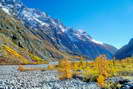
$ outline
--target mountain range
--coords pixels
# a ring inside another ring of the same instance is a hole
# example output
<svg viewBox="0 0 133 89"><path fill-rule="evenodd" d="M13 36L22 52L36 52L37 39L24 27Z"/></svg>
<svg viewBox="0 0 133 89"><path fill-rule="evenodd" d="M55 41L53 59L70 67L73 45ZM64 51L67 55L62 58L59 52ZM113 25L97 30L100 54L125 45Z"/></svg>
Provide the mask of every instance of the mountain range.
<svg viewBox="0 0 133 89"><path fill-rule="evenodd" d="M97 41L91 37L88 33L82 30L78 30L71 28L67 27L62 23L58 20L50 16L46 13L34 8L29 8L23 4L21 0L1 0L0 3L0 44L1 50L2 50L3 45L5 45L11 48L16 51L25 58L31 61L32 61L30 54L36 55L36 56L46 60L56 60L61 59L65 57L69 57L70 58L73 56L84 56L88 58L89 59L93 59L100 55L104 54L109 58L111 59L116 52L117 50L116 48L108 44ZM0 52L1 57L2 55L3 57L3 51Z"/></svg>
<svg viewBox="0 0 133 89"><path fill-rule="evenodd" d="M124 46L118 50L115 54L115 58L118 59L123 59L129 57L133 57L133 38L132 38L127 45Z"/></svg>

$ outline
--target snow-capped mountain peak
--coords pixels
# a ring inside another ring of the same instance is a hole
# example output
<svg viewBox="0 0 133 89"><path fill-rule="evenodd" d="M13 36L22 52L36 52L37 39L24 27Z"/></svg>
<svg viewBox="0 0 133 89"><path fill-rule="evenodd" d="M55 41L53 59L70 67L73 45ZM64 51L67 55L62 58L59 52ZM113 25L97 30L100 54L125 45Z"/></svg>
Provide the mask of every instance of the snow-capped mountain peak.
<svg viewBox="0 0 133 89"><path fill-rule="evenodd" d="M101 54L105 54L110 58L111 58L113 54L107 48L106 44L103 43L95 40L89 35L88 34L88 33L81 29L77 30L70 28L69 28L65 26L58 20L51 17L47 15L48 14L37 9L31 8L29 8L22 3L21 0L4 0L0 1L0 7L2 7L5 12L11 15L13 15L14 18L15 16L18 20L22 21L25 26L33 30L31 31L35 33L34 34L38 35L43 39L48 40L46 39L50 39L49 41L53 43L55 47L56 45L58 49L63 50L74 53L77 53L82 55L89 56L92 58L96 58L95 57L100 55Z"/></svg>

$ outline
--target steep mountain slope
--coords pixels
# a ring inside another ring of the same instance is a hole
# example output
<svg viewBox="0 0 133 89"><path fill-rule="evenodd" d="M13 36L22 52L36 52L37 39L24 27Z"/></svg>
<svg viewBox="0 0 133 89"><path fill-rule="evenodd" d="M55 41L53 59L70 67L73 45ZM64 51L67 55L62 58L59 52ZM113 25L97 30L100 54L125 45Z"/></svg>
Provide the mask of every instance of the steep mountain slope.
<svg viewBox="0 0 133 89"><path fill-rule="evenodd" d="M133 38L132 38L129 43L121 48L116 52L115 57L118 59L122 59L128 57L132 57L133 55Z"/></svg>
<svg viewBox="0 0 133 89"><path fill-rule="evenodd" d="M62 56L69 56L69 54L65 53L62 52L55 48L49 41L49 39L45 40L35 35L28 29L19 21L9 15L2 10L0 8L0 60L5 62L8 63L12 64L13 63L18 64L22 63L26 64L38 61L49 60L54 60L59 59L64 57Z"/></svg>
<svg viewBox="0 0 133 89"><path fill-rule="evenodd" d="M91 37L85 32L81 30L73 30L75 29L65 27L63 24L56 19L53 18L49 16L45 13L38 10L32 8L28 8L24 5L23 4L20 0L2 0L0 3L0 7L8 14L13 16L24 23L24 24L29 30L31 32L35 35L43 40L48 41L50 44L51 45L60 50L68 53L82 55L87 56L90 58L94 58L102 54L108 55L107 56L108 58L112 58L117 49L114 47L107 44L102 43L95 40ZM43 51L41 56L44 56Z"/></svg>

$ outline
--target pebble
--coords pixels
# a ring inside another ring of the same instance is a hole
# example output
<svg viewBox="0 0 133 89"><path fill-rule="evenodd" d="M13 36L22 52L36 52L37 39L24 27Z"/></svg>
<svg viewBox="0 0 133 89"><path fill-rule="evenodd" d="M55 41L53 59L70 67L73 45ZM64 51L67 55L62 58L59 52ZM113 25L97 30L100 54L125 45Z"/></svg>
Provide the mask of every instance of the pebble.
<svg viewBox="0 0 133 89"><path fill-rule="evenodd" d="M57 71L29 71L23 72L17 71L18 66L16 65L10 65L6 66L0 66L0 89L100 89L96 83L87 83L77 79L63 80L59 80L58 78ZM29 65L25 67L31 67L33 68L38 67L40 67L38 68L43 67L47 65Z"/></svg>

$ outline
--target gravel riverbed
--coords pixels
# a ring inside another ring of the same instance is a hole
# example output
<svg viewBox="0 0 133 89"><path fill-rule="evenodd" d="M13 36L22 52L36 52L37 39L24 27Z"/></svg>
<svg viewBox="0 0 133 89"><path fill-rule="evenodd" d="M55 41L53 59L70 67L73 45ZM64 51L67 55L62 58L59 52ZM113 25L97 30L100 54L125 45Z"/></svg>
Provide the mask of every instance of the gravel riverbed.
<svg viewBox="0 0 133 89"><path fill-rule="evenodd" d="M62 80L62 81L58 79L58 76L57 71L29 71L23 72L17 71L18 66L16 65L10 65L6 66L0 66L0 89L100 89L96 83L89 83L83 82L80 80L76 79L66 80ZM25 67L40 67L38 68L42 67L46 67L46 65L28 65Z"/></svg>
<svg viewBox="0 0 133 89"><path fill-rule="evenodd" d="M78 79L64 80L59 80L58 77L58 72L56 71L29 71L23 72L17 71L18 66L16 65L6 65L2 66L1 64L0 69L0 89L100 89L100 87L94 82L87 83L82 81ZM131 81L124 83L122 88L120 89L133 89L133 82L131 79ZM27 65L24 67L29 68L43 68L48 66L46 65ZM121 80L122 80L122 79L118 77L119 78L114 78L116 77L112 78L111 77L111 81L117 82Z"/></svg>

